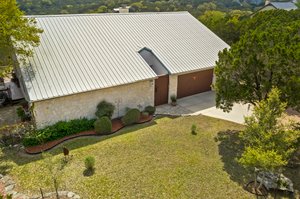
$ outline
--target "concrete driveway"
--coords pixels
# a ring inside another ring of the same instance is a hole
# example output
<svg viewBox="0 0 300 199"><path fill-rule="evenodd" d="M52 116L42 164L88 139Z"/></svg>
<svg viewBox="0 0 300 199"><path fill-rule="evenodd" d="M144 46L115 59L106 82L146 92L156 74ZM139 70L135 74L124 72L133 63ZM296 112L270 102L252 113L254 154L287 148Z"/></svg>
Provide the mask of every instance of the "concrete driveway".
<svg viewBox="0 0 300 199"><path fill-rule="evenodd" d="M168 104L162 105L157 107L157 114L183 115L198 115L200 114L208 116L226 120L242 124L244 123L244 116L248 116L251 115L251 108L249 108L249 105L238 104L234 104L232 111L228 113L223 112L222 110L215 107L215 93L212 91L210 91L179 99L177 102L177 106L172 106Z"/></svg>

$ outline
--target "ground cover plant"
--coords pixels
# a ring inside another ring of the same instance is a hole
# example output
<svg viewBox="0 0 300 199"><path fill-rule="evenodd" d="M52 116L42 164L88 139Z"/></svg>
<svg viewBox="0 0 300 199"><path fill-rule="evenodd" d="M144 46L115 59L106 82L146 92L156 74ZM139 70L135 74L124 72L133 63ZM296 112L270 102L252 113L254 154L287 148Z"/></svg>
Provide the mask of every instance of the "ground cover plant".
<svg viewBox="0 0 300 199"><path fill-rule="evenodd" d="M75 134L80 132L90 130L94 128L94 125L95 119L88 119L84 118L82 119L76 119L68 121L62 121L58 122L55 124L44 128L39 130L31 130L33 131L27 133L23 140L23 145L27 147L28 146L33 146L59 139L69 135Z"/></svg>

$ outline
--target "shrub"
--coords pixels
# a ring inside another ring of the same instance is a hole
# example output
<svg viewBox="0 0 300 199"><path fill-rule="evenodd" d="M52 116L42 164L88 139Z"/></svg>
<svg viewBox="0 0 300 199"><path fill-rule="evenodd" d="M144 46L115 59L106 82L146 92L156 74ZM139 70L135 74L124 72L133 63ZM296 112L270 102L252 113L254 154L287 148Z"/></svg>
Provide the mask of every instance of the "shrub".
<svg viewBox="0 0 300 199"><path fill-rule="evenodd" d="M95 115L99 118L103 117L104 116L110 117L109 118L110 120L112 116L115 109L115 106L112 104L104 100L100 102L97 106L97 112L96 110Z"/></svg>
<svg viewBox="0 0 300 199"><path fill-rule="evenodd" d="M100 118L95 121L94 126L96 133L100 134L104 134L109 133L112 131L112 123L110 119L106 116Z"/></svg>
<svg viewBox="0 0 300 199"><path fill-rule="evenodd" d="M124 125L128 125L133 124L138 122L140 118L140 114L141 115L139 110L137 109L131 109L123 116L122 121Z"/></svg>
<svg viewBox="0 0 300 199"><path fill-rule="evenodd" d="M95 165L95 158L92 156L87 156L85 159L84 164L85 162L85 166L87 170L93 170Z"/></svg>
<svg viewBox="0 0 300 199"><path fill-rule="evenodd" d="M195 135L197 134L196 130L197 132L197 126L194 124L192 124L191 128L191 132L194 136Z"/></svg>
<svg viewBox="0 0 300 199"><path fill-rule="evenodd" d="M175 95L171 95L170 98L172 102L177 102L177 96Z"/></svg>
<svg viewBox="0 0 300 199"><path fill-rule="evenodd" d="M29 115L27 115L22 107L18 107L16 110L18 116L21 120L22 121L26 121L30 119Z"/></svg>
<svg viewBox="0 0 300 199"><path fill-rule="evenodd" d="M68 121L61 121L56 123L56 124L46 127L45 128L40 130L36 130L32 132L28 132L24 139L23 140L23 144L25 147L38 145L42 143L44 143L62 138L66 136L93 129L94 125L95 119L91 119L91 120L84 118L82 119L76 119Z"/></svg>
<svg viewBox="0 0 300 199"><path fill-rule="evenodd" d="M149 106L145 107L144 111L150 113L148 114L153 115L155 113L156 109L156 108L152 106Z"/></svg>

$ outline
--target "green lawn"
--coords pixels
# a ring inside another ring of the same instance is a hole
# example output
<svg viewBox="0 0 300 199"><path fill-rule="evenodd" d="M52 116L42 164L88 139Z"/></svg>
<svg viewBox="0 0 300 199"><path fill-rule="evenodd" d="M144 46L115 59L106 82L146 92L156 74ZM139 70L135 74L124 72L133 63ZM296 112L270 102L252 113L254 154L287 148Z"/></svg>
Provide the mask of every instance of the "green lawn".
<svg viewBox="0 0 300 199"><path fill-rule="evenodd" d="M223 133L229 129L234 130L242 129L242 125L203 116L192 116L188 117L170 118L164 117L149 123L125 128L118 133L104 138L96 137L89 137L68 141L65 145L70 149L73 156L63 170L61 188L76 192L84 198L94 199L99 198L228 198L253 198L253 196L244 190L242 186L250 178L247 172L236 163L237 148L239 144L234 135L228 136ZM40 187L51 191L51 186L48 182L49 176L43 167L41 157L21 156L11 151L3 151L1 155L0 173L6 172L15 178L20 190L31 193L38 193ZM95 173L91 176L84 176L84 158L90 155L96 157L96 166ZM51 151L57 160L62 159L61 146ZM192 124L196 124L198 128L197 135L192 135L190 131Z"/></svg>

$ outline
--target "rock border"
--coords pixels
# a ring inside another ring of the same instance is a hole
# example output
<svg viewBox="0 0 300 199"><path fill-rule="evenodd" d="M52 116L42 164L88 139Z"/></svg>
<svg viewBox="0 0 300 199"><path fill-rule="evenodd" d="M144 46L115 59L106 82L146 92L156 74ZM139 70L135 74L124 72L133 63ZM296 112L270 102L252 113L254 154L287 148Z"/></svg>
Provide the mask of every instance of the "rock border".
<svg viewBox="0 0 300 199"><path fill-rule="evenodd" d="M28 196L22 193L18 192L14 190L16 184L12 178L7 175L4 175L0 174L0 183L3 183L5 195L12 195L12 198L15 199L41 199L43 198L39 195L32 196ZM77 194L73 192L69 191L60 191L58 192L59 196L64 196L71 199L80 199L81 197ZM48 192L50 193L45 193L44 196L45 199L56 195L56 192Z"/></svg>

